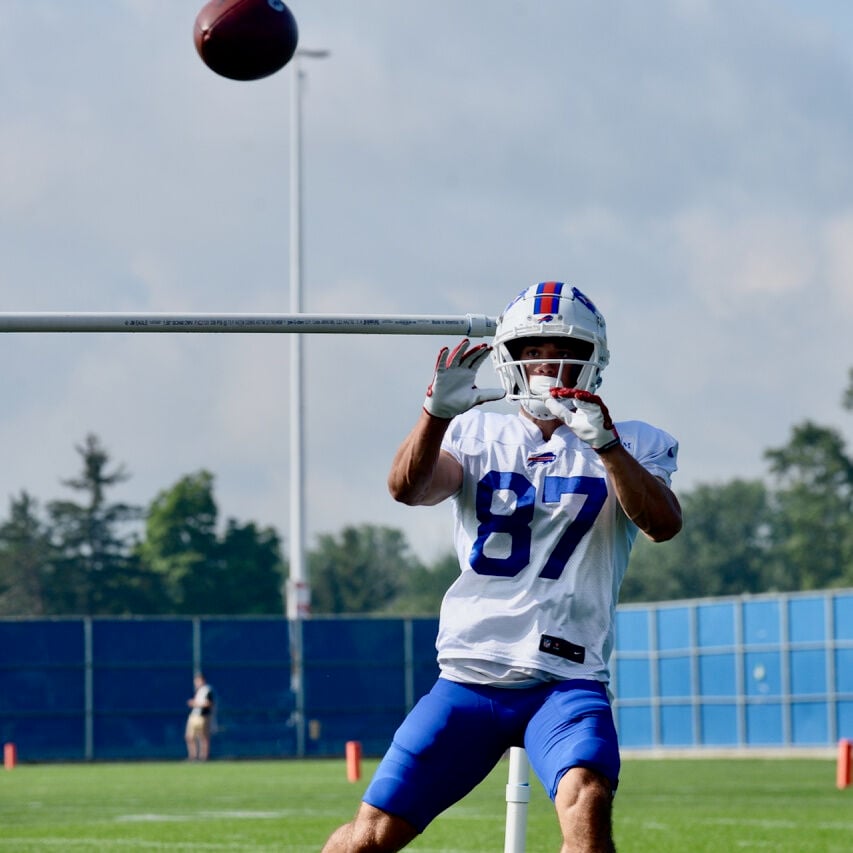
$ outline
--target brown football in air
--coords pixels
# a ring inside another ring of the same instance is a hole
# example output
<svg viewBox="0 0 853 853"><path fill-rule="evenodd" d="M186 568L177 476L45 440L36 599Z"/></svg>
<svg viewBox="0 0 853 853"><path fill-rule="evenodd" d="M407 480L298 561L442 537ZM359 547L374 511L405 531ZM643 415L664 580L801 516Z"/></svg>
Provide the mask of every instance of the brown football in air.
<svg viewBox="0 0 853 853"><path fill-rule="evenodd" d="M280 0L210 0L200 11L195 19L194 40L196 49L204 63L217 74L233 80L247 81L260 79L276 72L286 65L295 53L298 41L298 28L291 10Z"/></svg>

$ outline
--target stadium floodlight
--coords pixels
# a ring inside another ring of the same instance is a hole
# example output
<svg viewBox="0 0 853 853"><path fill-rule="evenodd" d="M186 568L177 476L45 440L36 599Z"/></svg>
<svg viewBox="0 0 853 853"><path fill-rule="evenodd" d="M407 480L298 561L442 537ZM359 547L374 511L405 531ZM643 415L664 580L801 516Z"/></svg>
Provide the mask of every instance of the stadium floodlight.
<svg viewBox="0 0 853 853"><path fill-rule="evenodd" d="M274 313L187 313L41 312L0 312L0 332L135 333L238 333L456 335L476 338L493 336L497 322L496 318L480 314L448 315L393 315Z"/></svg>
<svg viewBox="0 0 853 853"><path fill-rule="evenodd" d="M305 698L303 682L303 639L302 620L310 616L311 596L305 548L305 496L303 358L303 337L301 332L289 336L289 381L288 386L290 410L289 438L290 454L290 505L288 577L285 584L285 607L290 630L291 688L295 702L293 714L297 744L297 755L304 756L306 747L305 714ZM295 314L303 313L302 294L302 194L303 186L302 163L302 85L305 74L301 69L300 56L317 59L328 57L328 51L300 49L294 57L291 79L290 126L290 276L289 310Z"/></svg>

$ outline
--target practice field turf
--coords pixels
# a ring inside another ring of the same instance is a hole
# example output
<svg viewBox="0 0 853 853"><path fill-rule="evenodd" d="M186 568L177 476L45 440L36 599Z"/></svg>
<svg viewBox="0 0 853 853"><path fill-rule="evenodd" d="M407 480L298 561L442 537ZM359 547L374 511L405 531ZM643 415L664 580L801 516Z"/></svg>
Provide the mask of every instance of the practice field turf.
<svg viewBox="0 0 853 853"><path fill-rule="evenodd" d="M287 853L318 851L329 832L352 815L375 762L364 761L362 782L347 783L344 760L107 764L79 765L23 765L0 773L0 849L25 853L52 851L280 851ZM730 853L734 851L771 851L775 853L847 853L853 849L853 789L836 790L834 761L803 759L626 760L615 808L615 834L619 853ZM409 849L426 853L503 851L507 765L505 760L477 791L439 818ZM557 853L559 841L551 804L534 778L526 845L528 853Z"/></svg>

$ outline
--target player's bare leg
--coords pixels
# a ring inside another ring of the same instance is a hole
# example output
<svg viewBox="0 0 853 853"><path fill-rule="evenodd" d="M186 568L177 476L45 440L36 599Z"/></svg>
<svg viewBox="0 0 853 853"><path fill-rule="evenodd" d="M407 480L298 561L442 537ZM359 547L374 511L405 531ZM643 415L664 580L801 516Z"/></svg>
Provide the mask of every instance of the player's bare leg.
<svg viewBox="0 0 853 853"><path fill-rule="evenodd" d="M388 814L363 802L352 821L338 828L330 837L322 849L322 853L395 853L403 848L418 835L417 830L406 821Z"/></svg>
<svg viewBox="0 0 853 853"><path fill-rule="evenodd" d="M571 768L560 781L555 800L555 805L563 837L561 853L616 853L612 837L612 794L609 782L601 775L585 768Z"/></svg>

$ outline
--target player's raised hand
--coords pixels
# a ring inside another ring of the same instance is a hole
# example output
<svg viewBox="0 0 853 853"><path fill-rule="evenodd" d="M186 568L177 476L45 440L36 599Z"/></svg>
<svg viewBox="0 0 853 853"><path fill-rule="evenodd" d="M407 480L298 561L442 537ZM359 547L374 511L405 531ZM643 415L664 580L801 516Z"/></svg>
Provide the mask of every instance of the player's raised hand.
<svg viewBox="0 0 853 853"><path fill-rule="evenodd" d="M429 414L437 418L450 419L477 405L503 398L506 392L501 388L479 389L475 383L477 370L492 348L487 344L483 343L468 349L469 341L466 337L452 352L448 347L443 347L438 354L433 379L427 390L424 407Z"/></svg>
<svg viewBox="0 0 853 853"><path fill-rule="evenodd" d="M620 444L620 438L607 408L599 396L584 390L572 388L551 388L550 398L545 401L546 408L556 417L560 419L581 439L598 452L605 451Z"/></svg>

